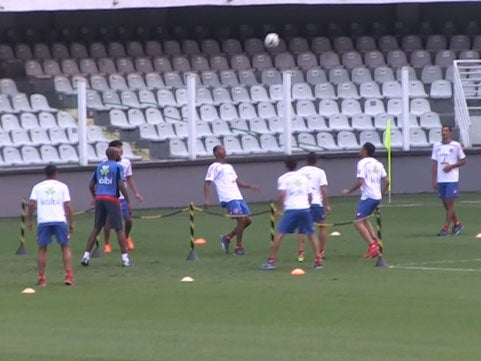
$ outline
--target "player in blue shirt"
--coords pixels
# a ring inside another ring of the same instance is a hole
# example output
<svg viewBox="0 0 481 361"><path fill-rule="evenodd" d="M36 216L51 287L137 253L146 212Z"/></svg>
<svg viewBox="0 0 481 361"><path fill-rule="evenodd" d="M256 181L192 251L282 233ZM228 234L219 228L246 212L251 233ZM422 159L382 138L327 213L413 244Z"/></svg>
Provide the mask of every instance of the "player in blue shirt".
<svg viewBox="0 0 481 361"><path fill-rule="evenodd" d="M123 222L119 197L121 192L125 199L130 212L130 204L127 190L124 181L125 180L123 168L118 162L121 155L117 148L110 147L106 150L107 160L98 165L90 181L89 188L95 203L95 218L94 227L89 237L85 251L81 263L84 266L88 266L90 259L90 253L98 235L108 219L112 228L115 229L122 256L122 264L127 267L132 265L127 250L125 233L123 229Z"/></svg>

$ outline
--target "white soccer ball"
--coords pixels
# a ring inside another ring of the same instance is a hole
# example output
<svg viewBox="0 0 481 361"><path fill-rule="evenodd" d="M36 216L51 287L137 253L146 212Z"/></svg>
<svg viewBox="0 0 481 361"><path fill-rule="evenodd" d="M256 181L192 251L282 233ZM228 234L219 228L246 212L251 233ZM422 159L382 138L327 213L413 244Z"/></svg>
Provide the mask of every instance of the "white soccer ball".
<svg viewBox="0 0 481 361"><path fill-rule="evenodd" d="M273 48L278 46L280 41L279 35L276 33L268 33L265 37L264 41L264 45L268 48Z"/></svg>

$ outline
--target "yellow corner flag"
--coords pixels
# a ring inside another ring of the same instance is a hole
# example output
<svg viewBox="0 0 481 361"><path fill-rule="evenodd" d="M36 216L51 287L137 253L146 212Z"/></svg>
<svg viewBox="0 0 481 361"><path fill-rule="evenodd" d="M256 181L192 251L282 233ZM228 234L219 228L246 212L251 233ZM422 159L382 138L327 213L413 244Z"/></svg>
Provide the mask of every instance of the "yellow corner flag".
<svg viewBox="0 0 481 361"><path fill-rule="evenodd" d="M392 179L392 164L391 149L392 151L391 142L391 119L387 119L386 127L384 137L384 147L386 148L388 155L388 168L387 170L389 183L388 190L389 203L391 203L391 199Z"/></svg>

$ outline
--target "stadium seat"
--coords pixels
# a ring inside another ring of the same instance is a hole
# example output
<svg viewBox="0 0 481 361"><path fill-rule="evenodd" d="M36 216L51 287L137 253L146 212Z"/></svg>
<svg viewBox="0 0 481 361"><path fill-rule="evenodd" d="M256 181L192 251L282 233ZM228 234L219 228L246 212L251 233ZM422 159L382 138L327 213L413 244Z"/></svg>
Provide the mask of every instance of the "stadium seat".
<svg viewBox="0 0 481 361"><path fill-rule="evenodd" d="M442 128L433 128L428 130L428 141L430 145L433 145L441 141L442 140L441 129Z"/></svg>
<svg viewBox="0 0 481 361"><path fill-rule="evenodd" d="M305 71L318 67L318 63L317 58L315 54L308 51L304 51L306 52L299 53L297 56L297 65L300 69Z"/></svg>
<svg viewBox="0 0 481 361"><path fill-rule="evenodd" d="M130 124L137 127L146 123L145 116L144 118L144 114L140 109L132 108L127 110L127 116L129 124Z"/></svg>
<svg viewBox="0 0 481 361"><path fill-rule="evenodd" d="M77 151L73 145L69 144L62 144L58 146L59 156L63 163L78 163L79 159Z"/></svg>
<svg viewBox="0 0 481 361"><path fill-rule="evenodd" d="M263 152L281 152L281 149L278 144L277 139L274 135L270 134L261 134L259 138L260 144L260 148L261 148Z"/></svg>
<svg viewBox="0 0 481 361"><path fill-rule="evenodd" d="M241 135L240 139L242 148L243 149L245 153L261 153L263 152L262 148L261 148L257 137L253 135L249 134L243 134L245 135Z"/></svg>
<svg viewBox="0 0 481 361"><path fill-rule="evenodd" d="M56 147L52 145L41 145L39 149L40 156L43 164L60 164L65 162L60 158L58 151Z"/></svg>
<svg viewBox="0 0 481 361"><path fill-rule="evenodd" d="M352 129L358 131L366 130L370 129L374 129L373 124L373 123L371 118L372 117L365 113L360 113L352 116L351 125Z"/></svg>
<svg viewBox="0 0 481 361"><path fill-rule="evenodd" d="M313 86L316 86L317 84L326 83L327 79L326 74L324 70L320 68L313 68L306 71L306 82Z"/></svg>
<svg viewBox="0 0 481 361"><path fill-rule="evenodd" d="M360 103L355 99L343 99L341 103L341 113L347 116L348 117L352 117L353 115L361 113L362 111Z"/></svg>
<svg viewBox="0 0 481 361"><path fill-rule="evenodd" d="M351 70L357 67L360 67L364 65L363 62L361 54L354 50L350 50L343 53L342 54L342 64L346 69Z"/></svg>
<svg viewBox="0 0 481 361"><path fill-rule="evenodd" d="M300 132L297 136L297 146L303 150L304 151L316 151L320 150L320 148L317 144L315 136L311 133L305 132Z"/></svg>
<svg viewBox="0 0 481 361"><path fill-rule="evenodd" d="M360 66L353 69L352 68L351 75L352 82L353 82L358 85L359 85L365 82L373 81L370 70L363 66Z"/></svg>
<svg viewBox="0 0 481 361"><path fill-rule="evenodd" d="M257 113L260 118L268 119L270 118L277 117L278 115L276 110L273 104L269 102L265 101L267 102L260 102L257 106Z"/></svg>
<svg viewBox="0 0 481 361"><path fill-rule="evenodd" d="M425 112L420 115L420 127L424 129L441 129L442 125L440 119L439 114L434 112Z"/></svg>
<svg viewBox="0 0 481 361"><path fill-rule="evenodd" d="M337 102L331 99L322 99L319 103L319 111L318 109L319 115L326 117L328 117L332 115L332 114L336 114L340 113L339 107Z"/></svg>
<svg viewBox="0 0 481 361"><path fill-rule="evenodd" d="M246 53L253 56L254 57L257 55L265 53L265 48L263 42L260 38L254 37L253 37L246 39L244 42L244 48Z"/></svg>
<svg viewBox="0 0 481 361"><path fill-rule="evenodd" d="M396 117L394 115L387 113L383 113L376 115L374 118L374 126L377 130L381 131L386 129L387 121L391 122L391 129L392 129L396 128L396 124L395 121Z"/></svg>
<svg viewBox="0 0 481 361"><path fill-rule="evenodd" d="M311 41L311 51L315 53L316 54L321 54L332 50L332 46L329 38L328 37L316 36L318 37L314 37Z"/></svg>
<svg viewBox="0 0 481 361"><path fill-rule="evenodd" d="M339 57L337 53L333 51L331 51L321 52L319 62L320 66L324 69L329 70L333 68L341 66L341 62Z"/></svg>
<svg viewBox="0 0 481 361"><path fill-rule="evenodd" d="M212 70L206 70L201 72L201 81L203 86L206 87L211 88L215 88L221 86L221 83L219 78L217 72L216 72Z"/></svg>
<svg viewBox="0 0 481 361"><path fill-rule="evenodd" d="M336 151L340 149L341 148L337 145L333 135L331 132L318 132L316 136L317 145L322 148L329 151Z"/></svg>
<svg viewBox="0 0 481 361"><path fill-rule="evenodd" d="M43 111L38 114L39 126L44 129L48 129L57 127L58 126L57 121L54 114L50 112Z"/></svg>
<svg viewBox="0 0 481 361"><path fill-rule="evenodd" d="M337 85L337 94L339 98L344 99L360 99L359 94L357 88L355 84L349 81L347 82L341 83Z"/></svg>
<svg viewBox="0 0 481 361"><path fill-rule="evenodd" d="M382 98L381 92L377 83L373 81L364 81L366 82L362 82L359 86L359 93L361 98L374 98L378 99Z"/></svg>
<svg viewBox="0 0 481 361"><path fill-rule="evenodd" d="M426 135L426 134L423 129L419 128L410 128L409 131L410 131L410 135L409 139L411 148L412 147L430 147L431 145L428 141Z"/></svg>
<svg viewBox="0 0 481 361"><path fill-rule="evenodd" d="M403 147L403 136L401 130L397 128L391 128L391 148L398 148L398 149ZM383 143L386 138L386 134L385 127L382 134Z"/></svg>
<svg viewBox="0 0 481 361"><path fill-rule="evenodd" d="M329 129L334 131L351 130L353 130L352 129L349 123L349 119L347 115L343 114L332 114L329 118Z"/></svg>
<svg viewBox="0 0 481 361"><path fill-rule="evenodd" d="M382 84L387 81L393 81L395 80L393 71L390 67L386 66L381 66L374 69L374 79L377 83Z"/></svg>
<svg viewBox="0 0 481 361"><path fill-rule="evenodd" d="M53 145L74 143L68 138L68 137L66 132L64 128L63 128L57 127L59 128L49 128L48 131L49 143Z"/></svg>
<svg viewBox="0 0 481 361"><path fill-rule="evenodd" d="M452 98L453 94L453 90L452 89L451 84L448 80L438 79L440 80L435 80L431 85L429 97L433 99L448 99Z"/></svg>
<svg viewBox="0 0 481 361"><path fill-rule="evenodd" d="M372 143L377 149L381 149L385 147L384 146L377 131L373 129L367 129L362 131L361 131L359 135L359 142L361 145L367 143L365 142L369 142Z"/></svg>
<svg viewBox="0 0 481 361"><path fill-rule="evenodd" d="M19 149L13 146L8 146L8 145L3 147L2 152L4 162L6 166L21 166L25 165L20 152Z"/></svg>
<svg viewBox="0 0 481 361"><path fill-rule="evenodd" d="M11 129L10 134L12 141L15 146L31 145L33 144L30 138L30 137L29 133L27 129L17 128L19 129Z"/></svg>
<svg viewBox="0 0 481 361"><path fill-rule="evenodd" d="M315 98L323 100L324 99L328 100L331 99L337 99L337 96L333 85L329 82L324 82L326 83L319 83L315 85L314 92Z"/></svg>
<svg viewBox="0 0 481 361"><path fill-rule="evenodd" d="M358 150L360 146L356 138L356 135L351 131L345 130L343 130L337 133L337 145L341 148L347 150Z"/></svg>
<svg viewBox="0 0 481 361"><path fill-rule="evenodd" d="M384 103L380 99L374 98L369 98L365 100L364 105L364 113L370 116L374 116L381 113L385 113Z"/></svg>
<svg viewBox="0 0 481 361"><path fill-rule="evenodd" d="M338 85L350 81L349 75L346 69L342 67L334 67L329 70L329 82L333 84L334 85Z"/></svg>
<svg viewBox="0 0 481 361"><path fill-rule="evenodd" d="M2 129L6 131L12 131L10 130L20 129L21 127L19 120L17 116L13 114L2 114L0 120L1 118Z"/></svg>

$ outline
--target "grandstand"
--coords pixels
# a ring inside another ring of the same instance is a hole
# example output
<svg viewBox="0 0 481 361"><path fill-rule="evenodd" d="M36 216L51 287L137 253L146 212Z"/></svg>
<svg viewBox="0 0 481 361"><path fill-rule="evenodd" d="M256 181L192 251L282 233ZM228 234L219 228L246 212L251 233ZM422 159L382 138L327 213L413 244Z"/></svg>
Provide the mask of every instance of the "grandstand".
<svg viewBox="0 0 481 361"><path fill-rule="evenodd" d="M356 151L367 130L378 146L382 144L385 119L393 119L395 128L393 136L399 136L403 116L401 76L400 68L405 67L409 70L410 121L411 148L428 148L439 139L439 132L431 130L443 124L454 124L453 60L479 60L481 35L477 21L460 21L456 18L434 19L419 6L411 12L418 15L420 22L403 21L399 8L366 6L377 15L390 15L389 21L369 21L373 15L367 11L353 21L355 9L345 5L345 20L324 22L301 21L307 7L298 6L296 19L287 16L292 7L278 7L274 23L259 22L259 14L252 18L252 23L226 21L220 24L192 23L185 9L154 10L173 21L156 22L152 13L139 23L135 10L122 12L99 25L95 19L105 20L103 14L79 13L72 25L64 25L71 16L56 12L43 17L53 24L46 30L44 21L35 21L36 14L16 14L12 21L29 24L3 28L0 39L0 105L2 138L1 167L38 165L54 161L61 164L76 163L78 158L76 131L76 85L80 78L87 82L88 130L88 161L95 162L103 156L104 143L118 136L135 150L128 155L133 159L148 161L188 157L187 144L188 99L185 74L196 74L197 157L209 155L211 144L224 143L233 146L232 153L265 155L283 152L283 117L282 72L289 71L292 75L292 112L294 152L314 149L323 152ZM267 31L276 31L282 36L279 47L265 49L262 39ZM195 10L207 16L232 15L231 9L205 7ZM477 98L476 77L470 73L465 78ZM268 11L263 7L236 9L243 14ZM339 10L316 6L316 12L335 13ZM326 124L319 130L318 123Z"/></svg>
<svg viewBox="0 0 481 361"><path fill-rule="evenodd" d="M188 7L188 1L179 1L179 7L168 7L168 2L159 2L159 8L144 9L110 4L109 10L29 12L13 8L0 14L0 167L2 174L16 172L35 173L46 163L64 164L64 169L90 171L79 166L79 138L77 112L77 86L79 79L87 82L88 128L87 161L93 165L101 159L109 139L120 138L126 143L126 155L137 162L137 168L148 169L170 165L199 165L201 173L215 144L225 144L234 161L243 162L247 158L261 162L277 162L285 152L284 113L291 112L292 151L300 157L308 150L316 150L326 159L351 159L356 156L359 145L368 140L382 148L387 121L392 120L392 144L396 157L414 156L409 160L427 159L432 144L438 140L440 124L459 125L455 104L465 104L464 124L471 122L469 152L475 152L480 141L474 120L479 103L477 69L481 48L481 25L473 15L480 6L472 3L446 4L404 4L236 6L235 0L227 5ZM196 162L192 163L188 145L189 96L186 81L188 73L195 75ZM279 32L282 41L277 48L264 48L263 37L269 31ZM286 109L282 84L285 71L291 74L291 107ZM408 69L409 111L404 111L401 68ZM405 116L410 126L409 152L404 149L402 121ZM399 191L426 191L413 185ZM98 1L98 8L104 8L105 1ZM266 177L267 188L273 183ZM186 199L196 198L186 193Z"/></svg>

